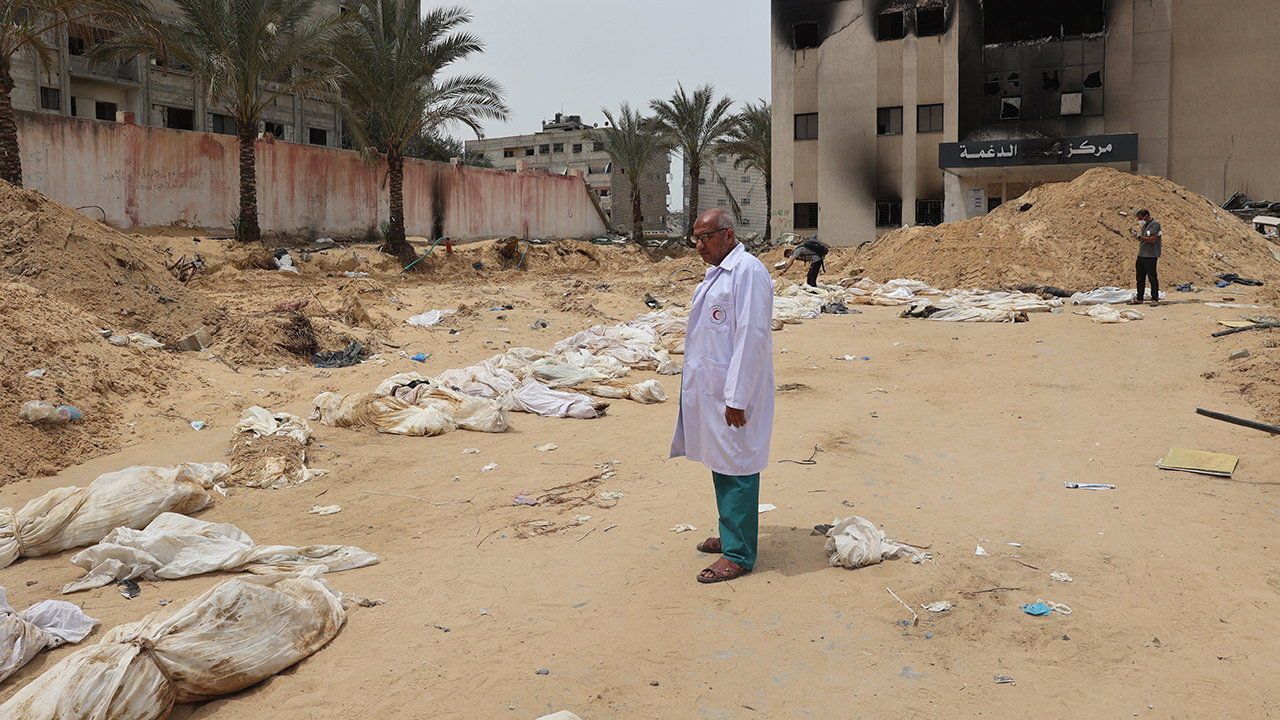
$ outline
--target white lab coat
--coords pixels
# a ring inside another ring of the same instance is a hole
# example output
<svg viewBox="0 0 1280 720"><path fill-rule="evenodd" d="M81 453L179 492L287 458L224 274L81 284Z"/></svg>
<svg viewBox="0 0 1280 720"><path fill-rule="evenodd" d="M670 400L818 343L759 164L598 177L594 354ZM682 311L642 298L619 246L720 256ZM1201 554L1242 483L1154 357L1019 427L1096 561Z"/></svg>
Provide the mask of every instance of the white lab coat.
<svg viewBox="0 0 1280 720"><path fill-rule="evenodd" d="M765 266L739 243L719 265L708 269L694 295L687 333L679 415L671 447L671 457L684 457L702 463L715 472L731 475L751 475L762 471L768 464L774 409L774 389L772 347L773 282ZM747 426L732 429L725 421L725 406L745 410Z"/></svg>

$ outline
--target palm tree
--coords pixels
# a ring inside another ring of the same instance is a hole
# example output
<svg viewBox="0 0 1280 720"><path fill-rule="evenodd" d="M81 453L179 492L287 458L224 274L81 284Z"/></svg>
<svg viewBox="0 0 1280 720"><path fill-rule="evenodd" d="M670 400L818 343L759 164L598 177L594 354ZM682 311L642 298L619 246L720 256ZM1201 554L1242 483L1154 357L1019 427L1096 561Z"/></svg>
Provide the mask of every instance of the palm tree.
<svg viewBox="0 0 1280 720"><path fill-rule="evenodd" d="M622 103L616 118L608 109L602 111L610 127L591 132L592 139L601 142L613 163L619 166L629 180L633 239L638 241L643 236L642 209L640 186L644 171L658 158L665 157L669 150L669 145L655 119L643 117L627 103Z"/></svg>
<svg viewBox="0 0 1280 720"><path fill-rule="evenodd" d="M482 119L505 119L509 111L502 98L502 89L495 81L484 75L459 75L444 79L437 77L445 68L483 50L482 42L474 35L454 31L472 19L464 8L438 8L418 18L418 3L411 0L364 0L351 12L356 28L337 54L345 73L340 84L341 105L356 144L368 155L379 153L386 157L389 183L389 227L384 251L410 263L416 255L404 236L403 165L406 149L422 133L433 133L449 123L459 122L480 136Z"/></svg>
<svg viewBox="0 0 1280 720"><path fill-rule="evenodd" d="M12 62L18 53L26 51L34 54L48 73L56 64L57 50L49 44L48 35L68 25L83 25L97 35L116 27L135 26L150 16L143 0L0 0L0 178L16 186L22 187L22 171L16 123L11 98L15 83L12 76Z"/></svg>
<svg viewBox="0 0 1280 720"><path fill-rule="evenodd" d="M214 107L223 107L235 122L239 148L239 185L240 203L236 234L240 241L258 241L261 237L257 208L255 143L264 109L279 96L302 94L324 96L334 93L341 70L331 61L334 47L343 35L346 22L340 15L319 16L317 0L173 0L181 15L177 22L141 25L106 42L104 51L117 55L148 53L188 66Z"/></svg>
<svg viewBox="0 0 1280 720"><path fill-rule="evenodd" d="M762 99L757 104L747 104L735 118L735 122L726 137L718 144L717 151L735 157L734 167L739 170L755 170L762 174L765 187L767 219L763 238L767 243L771 238L772 203L771 178L772 110L768 102Z"/></svg>
<svg viewBox="0 0 1280 720"><path fill-rule="evenodd" d="M690 96L680 83L677 90L669 99L652 101L651 106L671 144L682 151L690 190L686 215L690 234L698 216L699 182L702 164L706 161L716 145L734 125L734 118L731 113L732 101L726 97L716 101L714 88L709 84L696 89Z"/></svg>

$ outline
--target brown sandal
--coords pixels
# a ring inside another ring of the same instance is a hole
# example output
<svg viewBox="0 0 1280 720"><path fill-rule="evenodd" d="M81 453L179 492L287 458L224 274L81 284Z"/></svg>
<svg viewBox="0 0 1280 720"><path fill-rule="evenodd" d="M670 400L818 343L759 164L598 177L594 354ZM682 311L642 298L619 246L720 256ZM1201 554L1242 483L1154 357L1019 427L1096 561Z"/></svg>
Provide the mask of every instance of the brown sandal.
<svg viewBox="0 0 1280 720"><path fill-rule="evenodd" d="M720 554L724 551L719 537L709 537L697 545L696 549L700 552L711 554Z"/></svg>
<svg viewBox="0 0 1280 720"><path fill-rule="evenodd" d="M722 557L707 568L701 571L697 577L698 582L706 584L717 583L732 580L752 572L740 566L727 558Z"/></svg>

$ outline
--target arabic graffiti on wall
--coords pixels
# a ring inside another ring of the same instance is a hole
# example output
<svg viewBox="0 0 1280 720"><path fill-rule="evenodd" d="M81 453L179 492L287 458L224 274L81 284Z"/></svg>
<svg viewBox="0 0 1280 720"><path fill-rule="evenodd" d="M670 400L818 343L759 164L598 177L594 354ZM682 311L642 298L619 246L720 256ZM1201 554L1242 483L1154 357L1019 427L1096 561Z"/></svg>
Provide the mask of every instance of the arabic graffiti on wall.
<svg viewBox="0 0 1280 720"><path fill-rule="evenodd" d="M1081 137L1057 138L1040 138L983 142L944 143L939 146L939 166L943 168L999 166L1131 162L1137 160L1138 138L1137 134L1113 134Z"/></svg>

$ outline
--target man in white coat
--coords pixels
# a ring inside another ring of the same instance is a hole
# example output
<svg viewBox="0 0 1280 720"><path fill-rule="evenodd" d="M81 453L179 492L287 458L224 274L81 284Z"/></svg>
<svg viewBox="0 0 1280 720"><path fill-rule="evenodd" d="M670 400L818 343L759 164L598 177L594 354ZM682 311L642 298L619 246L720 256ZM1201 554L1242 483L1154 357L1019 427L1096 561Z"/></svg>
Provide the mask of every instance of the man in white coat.
<svg viewBox="0 0 1280 720"><path fill-rule="evenodd" d="M701 258L710 266L694 294L687 332L679 414L670 454L703 463L712 471L719 514L719 537L708 537L697 550L723 556L697 576L700 583L730 581L752 571L757 556L760 472L767 466L774 410L774 390L771 331L774 284L767 269L737 241L732 219L723 208L704 212L695 223L693 235Z"/></svg>

